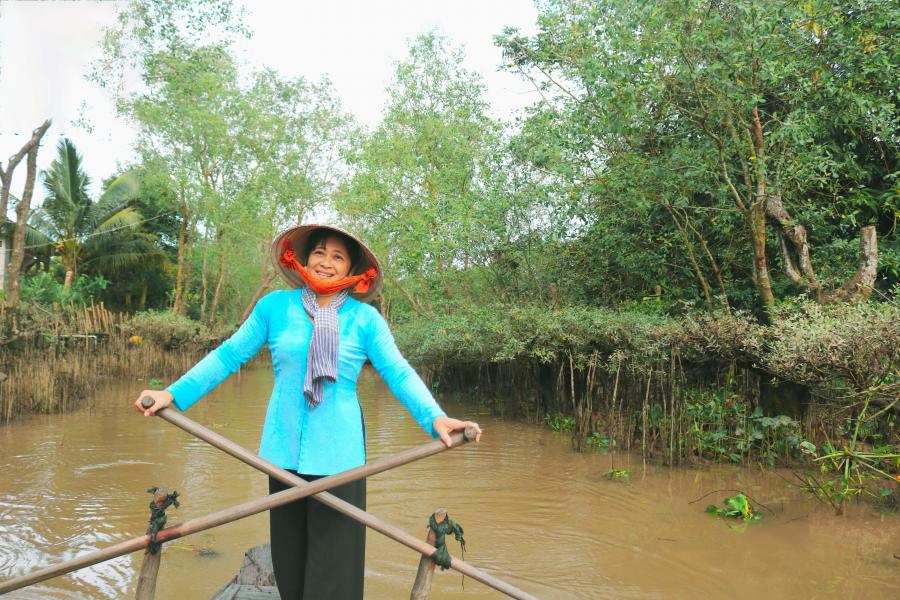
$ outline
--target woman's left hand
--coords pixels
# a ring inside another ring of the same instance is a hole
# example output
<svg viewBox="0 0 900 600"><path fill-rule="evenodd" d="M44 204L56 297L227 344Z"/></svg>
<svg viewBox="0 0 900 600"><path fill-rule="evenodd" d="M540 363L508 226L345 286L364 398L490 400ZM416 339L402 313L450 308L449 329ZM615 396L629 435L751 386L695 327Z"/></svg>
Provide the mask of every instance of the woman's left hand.
<svg viewBox="0 0 900 600"><path fill-rule="evenodd" d="M434 430L445 444L446 446L450 447L452 442L450 436L450 434L456 431L463 431L470 425L474 427L476 431L475 442L479 442L482 431L477 423L470 421L463 421L445 416L441 416L434 419L432 426Z"/></svg>

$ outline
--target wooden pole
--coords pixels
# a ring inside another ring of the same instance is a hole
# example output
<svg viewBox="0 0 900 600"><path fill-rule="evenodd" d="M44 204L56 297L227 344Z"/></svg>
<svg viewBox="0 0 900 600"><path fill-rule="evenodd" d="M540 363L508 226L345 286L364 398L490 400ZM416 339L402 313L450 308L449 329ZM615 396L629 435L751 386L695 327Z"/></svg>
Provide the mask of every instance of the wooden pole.
<svg viewBox="0 0 900 600"><path fill-rule="evenodd" d="M162 549L153 554L147 550L144 555L138 579L135 596L135 600L155 600L156 583L161 559Z"/></svg>
<svg viewBox="0 0 900 600"><path fill-rule="evenodd" d="M153 545L149 545L145 552L141 567L136 588L135 600L154 600L155 596L157 578L161 559L162 549L161 545L153 552ZM152 488L153 498L151 505L150 522L152 528L156 515L154 509L165 509L169 491L163 488ZM177 497L177 492L173 497Z"/></svg>
<svg viewBox="0 0 900 600"><path fill-rule="evenodd" d="M410 596L410 600L427 600L430 593L435 565L434 560L422 554L420 560L416 577ZM437 524L441 524L445 520L447 512L445 508L439 508L433 513ZM426 538L426 543L431 546L434 546L436 539L436 532L429 526Z"/></svg>
<svg viewBox="0 0 900 600"><path fill-rule="evenodd" d="M309 486L344 474L333 475L311 483L261 458L215 432L200 425L177 411L166 408L158 411L156 415L280 481L299 489L305 489ZM311 495L314 499L427 557L431 557L437 548L330 494ZM452 558L451 568L513 598L524 600L537 600L533 596L459 559ZM448 449L439 439L416 448L374 461L360 468L371 468L372 472L366 475L379 473L399 465ZM475 438L475 429L469 426L464 433L451 434L452 448ZM154 405L151 397L145 397L142 401L149 401L145 408ZM281 494L293 490L284 490ZM347 482L342 480L339 485Z"/></svg>

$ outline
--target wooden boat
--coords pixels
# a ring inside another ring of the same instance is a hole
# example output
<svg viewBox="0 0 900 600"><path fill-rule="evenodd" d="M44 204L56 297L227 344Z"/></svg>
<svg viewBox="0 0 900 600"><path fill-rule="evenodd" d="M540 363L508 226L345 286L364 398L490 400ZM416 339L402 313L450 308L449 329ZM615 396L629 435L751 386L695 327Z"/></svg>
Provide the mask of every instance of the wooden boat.
<svg viewBox="0 0 900 600"><path fill-rule="evenodd" d="M249 549L245 554L238 574L213 596L211 600L276 600L280 599L275 583L272 562L270 544L265 544Z"/></svg>

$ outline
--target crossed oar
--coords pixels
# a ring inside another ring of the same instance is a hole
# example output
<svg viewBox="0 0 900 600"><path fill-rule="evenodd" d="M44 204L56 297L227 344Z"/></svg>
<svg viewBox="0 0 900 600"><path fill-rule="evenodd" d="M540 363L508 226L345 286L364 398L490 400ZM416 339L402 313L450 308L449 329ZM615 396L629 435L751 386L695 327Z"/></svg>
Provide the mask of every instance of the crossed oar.
<svg viewBox="0 0 900 600"><path fill-rule="evenodd" d="M175 525L159 531L156 538L160 544L246 517L311 496L323 504L428 557L434 555L435 547L330 494L326 490L456 447L474 438L474 429L452 434L449 448L439 439L340 473L309 482L267 461L174 410L162 409L154 413L159 417L270 476L294 487L259 499L253 500ZM0 595L85 567L146 548L150 542L150 535L144 535L121 543L0 583ZM524 600L537 600L535 597L457 558L452 558L449 567L511 597ZM155 402L148 395L142 399L142 406L149 408Z"/></svg>

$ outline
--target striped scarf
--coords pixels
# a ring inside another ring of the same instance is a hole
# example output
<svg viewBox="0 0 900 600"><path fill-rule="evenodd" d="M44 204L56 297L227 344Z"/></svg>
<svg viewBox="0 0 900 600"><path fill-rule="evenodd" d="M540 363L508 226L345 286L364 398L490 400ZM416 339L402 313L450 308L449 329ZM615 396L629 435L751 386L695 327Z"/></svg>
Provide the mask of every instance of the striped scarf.
<svg viewBox="0 0 900 600"><path fill-rule="evenodd" d="M325 378L335 383L337 377L337 370L339 335L338 311L349 295L349 289L344 289L325 307L319 306L316 295L308 286L302 289L302 300L304 308L314 323L313 331L308 350L308 360L303 392L310 408L315 408L322 402Z"/></svg>

